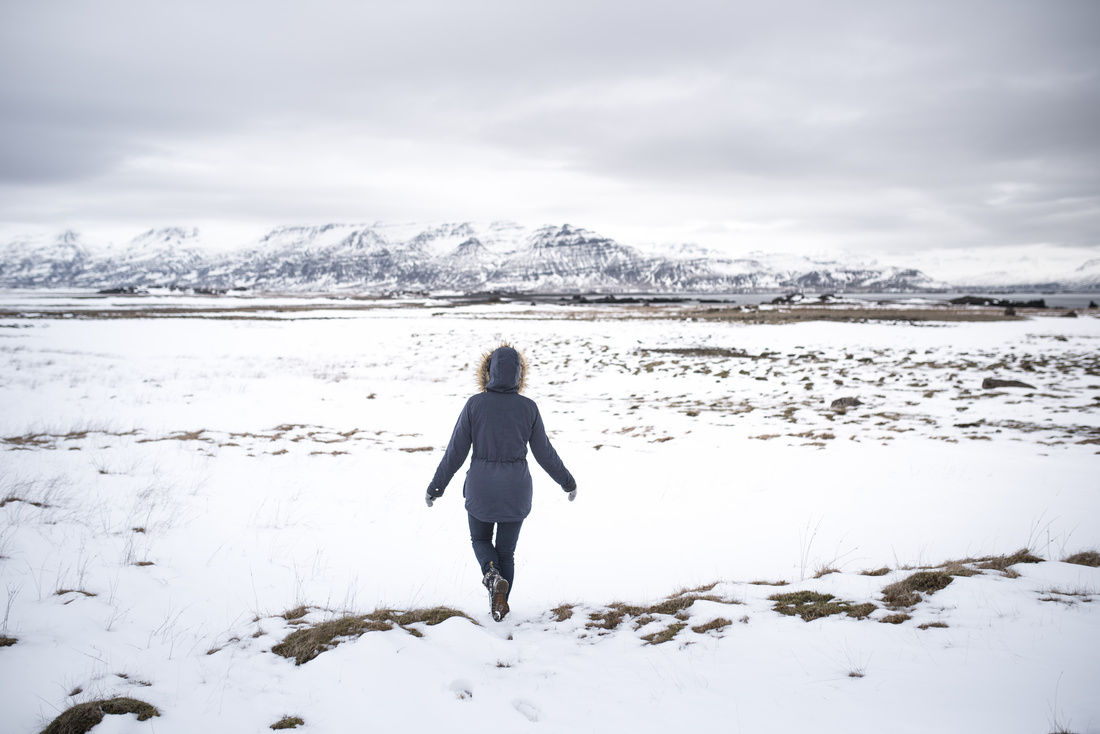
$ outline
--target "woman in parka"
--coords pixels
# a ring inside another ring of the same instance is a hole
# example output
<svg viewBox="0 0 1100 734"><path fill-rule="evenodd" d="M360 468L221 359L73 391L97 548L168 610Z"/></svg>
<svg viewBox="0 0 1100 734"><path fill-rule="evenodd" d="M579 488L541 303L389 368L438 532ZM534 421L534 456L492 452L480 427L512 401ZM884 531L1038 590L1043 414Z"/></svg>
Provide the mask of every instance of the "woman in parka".
<svg viewBox="0 0 1100 734"><path fill-rule="evenodd" d="M532 479L526 459L528 444L537 462L568 495L570 502L576 497L576 483L549 441L537 406L534 401L522 395L526 380L527 364L522 355L509 345L505 344L483 355L477 374L480 392L468 399L459 417L444 455L424 498L429 508L440 497L472 448L473 456L464 484L464 495L473 549L481 568L483 583L490 592L492 617L498 622L510 611L507 602L514 581L514 554L522 524L532 507Z"/></svg>

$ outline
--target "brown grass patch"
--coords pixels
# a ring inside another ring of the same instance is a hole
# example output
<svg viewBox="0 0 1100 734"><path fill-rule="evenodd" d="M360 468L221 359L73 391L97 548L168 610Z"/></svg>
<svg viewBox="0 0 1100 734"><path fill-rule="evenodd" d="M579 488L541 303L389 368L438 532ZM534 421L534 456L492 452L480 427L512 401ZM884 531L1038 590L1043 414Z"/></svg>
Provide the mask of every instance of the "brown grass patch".
<svg viewBox="0 0 1100 734"><path fill-rule="evenodd" d="M829 616L843 613L858 619L865 618L877 608L874 604L868 603L856 605L844 600L836 600L834 595L805 590L803 591L772 595L767 599L774 602L773 610L786 616L798 616L807 622Z"/></svg>
<svg viewBox="0 0 1100 734"><path fill-rule="evenodd" d="M292 621L300 619L306 616L309 612L309 608L303 604L297 607L286 611L279 616L288 621Z"/></svg>
<svg viewBox="0 0 1100 734"><path fill-rule="evenodd" d="M26 500L22 498L10 495L0 500L0 509L10 503L17 502L21 502L39 508L50 508L51 506L43 502Z"/></svg>
<svg viewBox="0 0 1100 734"><path fill-rule="evenodd" d="M285 716L274 724L269 727L273 730L291 729L305 724L304 720L300 717L294 716Z"/></svg>
<svg viewBox="0 0 1100 734"><path fill-rule="evenodd" d="M860 572L860 575L868 576L873 577L879 577L889 574L891 569L887 567L880 567L882 568L871 570L865 570Z"/></svg>
<svg viewBox="0 0 1100 734"><path fill-rule="evenodd" d="M75 705L58 716L43 730L41 734L83 734L89 731L103 720L104 715L117 715L136 714L140 722L161 714L150 704L136 699L125 697L111 698Z"/></svg>
<svg viewBox="0 0 1100 734"><path fill-rule="evenodd" d="M941 622L931 622L927 623L922 623L916 627L921 630L926 630L932 628L948 628L948 624Z"/></svg>
<svg viewBox="0 0 1100 734"><path fill-rule="evenodd" d="M0 635L0 647L6 647L11 646L17 643L18 639L5 635Z"/></svg>
<svg viewBox="0 0 1100 734"><path fill-rule="evenodd" d="M1022 548L1015 553L1009 556L1002 556L983 558L978 564L978 568L989 570L998 570L1003 571L1010 566L1022 563L1040 563L1044 560L1034 555L1026 548Z"/></svg>
<svg viewBox="0 0 1100 734"><path fill-rule="evenodd" d="M896 609L914 606L922 600L922 594L931 594L938 590L943 589L952 582L953 576L943 571L919 571L904 579L887 586L883 589L883 601L890 609Z"/></svg>
<svg viewBox="0 0 1100 734"><path fill-rule="evenodd" d="M892 624L897 625L912 618L910 615L905 613L896 613L884 617L879 620L882 623Z"/></svg>
<svg viewBox="0 0 1100 734"><path fill-rule="evenodd" d="M408 611L381 609L365 615L351 615L305 627L300 627L291 633L280 643L272 647L271 652L289 659L294 659L296 665L301 665L315 658L323 652L334 648L342 642L355 639L368 632L392 630L396 626L417 637L424 636L417 630L408 628L410 624L422 623L433 626L455 616L474 621L463 612L449 607L440 606Z"/></svg>
<svg viewBox="0 0 1100 734"><path fill-rule="evenodd" d="M1094 550L1090 550L1077 553L1064 558L1063 562L1091 567L1100 567L1100 553Z"/></svg>
<svg viewBox="0 0 1100 734"><path fill-rule="evenodd" d="M556 607L551 610L554 616L555 621L560 623L568 620L572 618L574 605L570 604L563 604Z"/></svg>
<svg viewBox="0 0 1100 734"><path fill-rule="evenodd" d="M701 625L693 626L692 631L696 633L701 634L714 630L721 630L732 624L732 621L721 617Z"/></svg>
<svg viewBox="0 0 1100 734"><path fill-rule="evenodd" d="M662 631L641 637L647 644L654 645L662 644L673 639L687 626L686 623L678 622L670 625Z"/></svg>

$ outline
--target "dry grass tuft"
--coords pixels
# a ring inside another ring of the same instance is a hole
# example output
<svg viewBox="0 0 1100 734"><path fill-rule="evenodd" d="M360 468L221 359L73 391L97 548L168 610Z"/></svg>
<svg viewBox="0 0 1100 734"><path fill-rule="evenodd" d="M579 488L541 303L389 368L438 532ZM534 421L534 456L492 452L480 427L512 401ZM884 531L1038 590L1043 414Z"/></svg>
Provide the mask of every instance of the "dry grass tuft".
<svg viewBox="0 0 1100 734"><path fill-rule="evenodd" d="M879 621L882 623L892 624L897 625L912 618L910 615L905 613L897 613L883 617Z"/></svg>
<svg viewBox="0 0 1100 734"><path fill-rule="evenodd" d="M0 500L0 509L10 503L21 502L38 508L47 509L52 506L43 502L26 500L20 497L9 495Z"/></svg>
<svg viewBox="0 0 1100 734"><path fill-rule="evenodd" d="M570 604L562 604L551 610L554 616L555 621L560 623L568 620L572 618L574 605Z"/></svg>
<svg viewBox="0 0 1100 734"><path fill-rule="evenodd" d="M11 646L17 643L18 639L5 635L0 635L0 647L6 647Z"/></svg>
<svg viewBox="0 0 1100 734"><path fill-rule="evenodd" d="M635 620L635 630L653 621L660 615L672 616L682 622L691 617L687 611L696 601L711 601L727 604L740 604L741 602L712 595L695 593L696 591L713 589L717 583L695 589L684 589L658 603L647 606L630 605L620 602L611 603L606 609L590 613L586 629L614 630L628 617Z"/></svg>
<svg viewBox="0 0 1100 734"><path fill-rule="evenodd" d="M1088 550L1071 555L1063 559L1063 562L1091 567L1100 567L1100 553L1095 550Z"/></svg>
<svg viewBox="0 0 1100 734"><path fill-rule="evenodd" d="M1040 563L1044 560L1032 554L1029 549L1024 548L1009 556L1005 556L991 557L984 559L978 564L978 568L982 569L1003 571L1010 566L1021 563Z"/></svg>
<svg viewBox="0 0 1100 734"><path fill-rule="evenodd" d="M647 644L654 645L662 644L675 638L677 634L685 628L688 624L681 622L671 624L662 631L641 637Z"/></svg>
<svg viewBox="0 0 1100 734"><path fill-rule="evenodd" d="M305 617L309 612L309 608L304 605L300 605L300 606L286 611L279 616L288 621L293 621Z"/></svg>
<svg viewBox="0 0 1100 734"><path fill-rule="evenodd" d="M789 582L783 580L773 581L757 580L755 581L751 581L749 585L774 586L780 587L789 585Z"/></svg>
<svg viewBox="0 0 1100 734"><path fill-rule="evenodd" d="M871 570L865 570L860 572L860 576L861 575L872 577L877 577L887 575L891 570L887 567L880 567L882 568Z"/></svg>
<svg viewBox="0 0 1100 734"><path fill-rule="evenodd" d="M456 616L472 621L465 613L449 607L442 606L408 611L383 609L364 615L351 615L305 627L300 627L291 633L280 643L272 647L272 652L288 659L294 659L296 665L301 665L315 658L320 654L335 647L342 642L352 640L370 631L388 631L397 626L417 637L424 636L417 630L407 628L410 624L423 623L432 626Z"/></svg>
<svg viewBox="0 0 1100 734"><path fill-rule="evenodd" d="M269 727L273 730L291 729L305 724L304 720L300 717L294 716L285 716L274 724Z"/></svg>
<svg viewBox="0 0 1100 734"><path fill-rule="evenodd" d="M724 618L717 618L705 624L694 626L691 628L694 633L702 634L714 630L719 630L719 631L732 624L732 621Z"/></svg>
<svg viewBox="0 0 1100 734"><path fill-rule="evenodd" d="M859 619L865 618L876 609L875 605L868 603L855 605L843 600L836 600L833 595L806 590L803 591L771 595L768 600L775 602L773 610L787 616L799 616L806 622L840 613Z"/></svg>
<svg viewBox="0 0 1100 734"><path fill-rule="evenodd" d="M159 711L150 704L136 699L125 697L118 697L111 699L99 700L73 706L58 716L40 734L83 734L89 731L103 720L104 715L115 715L136 714L140 722L159 715Z"/></svg>
<svg viewBox="0 0 1100 734"><path fill-rule="evenodd" d="M841 571L837 568L833 567L820 567L816 572L813 577L814 579L818 579L824 576L835 573L839 573Z"/></svg>
<svg viewBox="0 0 1100 734"><path fill-rule="evenodd" d="M914 606L922 600L922 594L930 594L944 588L952 582L953 576L943 571L919 571L904 579L887 586L883 589L883 601L890 609L896 609Z"/></svg>
<svg viewBox="0 0 1100 734"><path fill-rule="evenodd" d="M923 623L918 625L918 629L922 630L926 630L932 628L948 628L948 624L941 622L932 622L928 623Z"/></svg>

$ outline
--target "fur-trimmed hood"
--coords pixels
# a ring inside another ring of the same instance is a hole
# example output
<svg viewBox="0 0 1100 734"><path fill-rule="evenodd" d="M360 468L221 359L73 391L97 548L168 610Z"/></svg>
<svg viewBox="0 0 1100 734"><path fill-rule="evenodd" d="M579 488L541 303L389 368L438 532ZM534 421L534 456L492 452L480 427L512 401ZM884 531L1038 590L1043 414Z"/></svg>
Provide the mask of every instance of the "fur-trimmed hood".
<svg viewBox="0 0 1100 734"><path fill-rule="evenodd" d="M479 364L476 377L479 390L483 392L489 391L507 393L516 392L521 393L525 391L528 369L527 362L523 354L506 342L484 353Z"/></svg>

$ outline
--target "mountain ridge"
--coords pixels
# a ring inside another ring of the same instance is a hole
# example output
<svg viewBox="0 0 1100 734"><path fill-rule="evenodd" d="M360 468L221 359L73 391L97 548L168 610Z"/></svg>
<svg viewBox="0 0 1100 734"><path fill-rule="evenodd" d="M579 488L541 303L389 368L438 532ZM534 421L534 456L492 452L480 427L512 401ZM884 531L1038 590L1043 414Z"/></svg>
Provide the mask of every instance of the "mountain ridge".
<svg viewBox="0 0 1100 734"><path fill-rule="evenodd" d="M722 292L820 290L916 292L981 287L981 283L951 283L933 278L917 268L863 261L754 252L735 258L692 245L645 251L568 223L530 228L499 220L485 225L468 222L429 225L370 223L281 226L235 248L215 248L196 227L168 227L144 231L122 246L93 241L70 229L50 237L22 237L0 244L0 288L72 287L105 289L120 288L240 289L270 291L444 292L449 291L556 292ZM1015 283L1016 289L1100 289L1100 260L1090 260L1060 283ZM1003 277L993 286L1007 287Z"/></svg>

